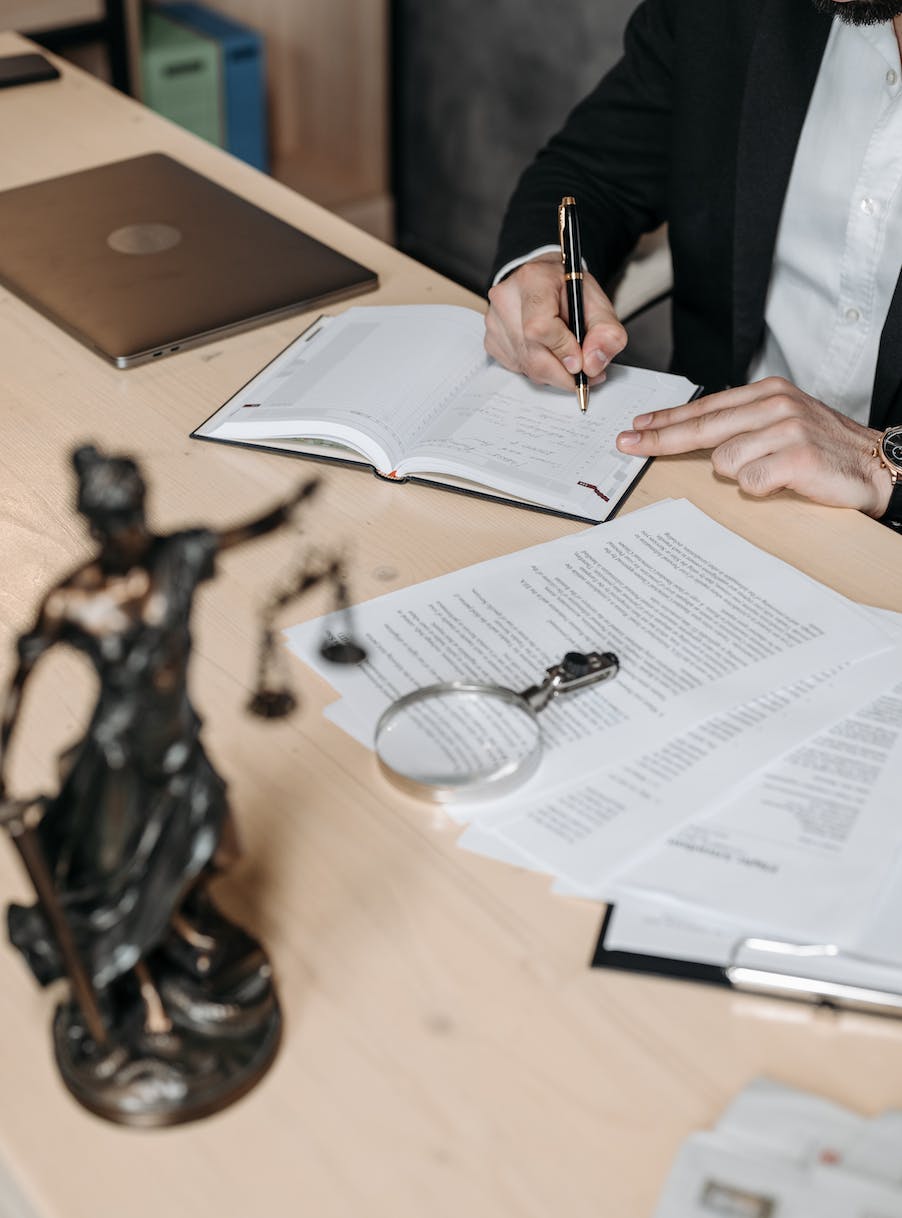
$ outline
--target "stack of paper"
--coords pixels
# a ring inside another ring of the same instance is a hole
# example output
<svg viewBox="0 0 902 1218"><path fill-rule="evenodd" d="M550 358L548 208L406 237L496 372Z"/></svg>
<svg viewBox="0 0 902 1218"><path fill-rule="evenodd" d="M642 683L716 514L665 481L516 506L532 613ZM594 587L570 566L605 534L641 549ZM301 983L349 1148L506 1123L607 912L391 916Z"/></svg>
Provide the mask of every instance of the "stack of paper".
<svg viewBox="0 0 902 1218"><path fill-rule="evenodd" d="M615 651L622 665L617 680L553 703L542 715L546 752L538 773L514 795L465 809L461 846L552 875L559 891L617 904L604 944L612 951L727 965L738 942L752 935L838 945L886 960L872 940L874 894L890 889L902 835L902 817L896 816L892 782L902 763L902 629L896 616L862 608L736 536L684 501L667 501L613 522L375 599L356 608L356 626L370 657L360 669L337 671L319 659L322 620L289 630L289 646L339 689L342 698L326 711L331 719L371 748L377 718L395 697L432 682L465 677L524 690L571 649Z"/></svg>
<svg viewBox="0 0 902 1218"><path fill-rule="evenodd" d="M891 1110L867 1120L822 1098L760 1079L749 1086L735 1099L713 1130L692 1135L680 1150L653 1218L713 1218L716 1214L741 1218L796 1218L902 1218L902 1110Z"/></svg>

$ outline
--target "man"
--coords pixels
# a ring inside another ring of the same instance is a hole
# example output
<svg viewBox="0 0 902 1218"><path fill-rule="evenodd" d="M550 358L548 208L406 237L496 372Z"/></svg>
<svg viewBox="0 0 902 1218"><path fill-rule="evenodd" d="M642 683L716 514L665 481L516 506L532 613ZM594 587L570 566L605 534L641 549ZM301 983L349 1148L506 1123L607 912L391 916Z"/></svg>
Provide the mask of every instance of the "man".
<svg viewBox="0 0 902 1218"><path fill-rule="evenodd" d="M624 58L576 109L520 180L502 228L486 326L486 350L503 364L539 382L569 387L581 367L595 384L627 339L604 290L641 234L668 221L674 266L674 370L705 386L708 396L682 407L641 417L616 441L621 451L650 456L711 449L714 469L752 495L764 496L785 488L822 503L859 509L892 525L902 518L902 481L883 459L879 445L884 428L902 421L902 287L896 286L902 259L902 0L643 0L627 27ZM564 323L565 301L554 227L557 202L567 193L577 197L581 216L587 332L581 350Z"/></svg>

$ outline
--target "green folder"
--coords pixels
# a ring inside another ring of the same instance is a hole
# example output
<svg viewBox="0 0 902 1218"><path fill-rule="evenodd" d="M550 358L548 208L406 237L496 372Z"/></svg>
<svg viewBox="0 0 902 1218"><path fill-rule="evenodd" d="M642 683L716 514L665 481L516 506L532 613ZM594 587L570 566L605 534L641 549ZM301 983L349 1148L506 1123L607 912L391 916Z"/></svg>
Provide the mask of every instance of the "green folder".
<svg viewBox="0 0 902 1218"><path fill-rule="evenodd" d="M143 100L150 108L186 129L218 146L224 145L224 108L222 102L221 56L215 41L198 34L165 16L160 10L149 8L144 13L142 31L142 58Z"/></svg>

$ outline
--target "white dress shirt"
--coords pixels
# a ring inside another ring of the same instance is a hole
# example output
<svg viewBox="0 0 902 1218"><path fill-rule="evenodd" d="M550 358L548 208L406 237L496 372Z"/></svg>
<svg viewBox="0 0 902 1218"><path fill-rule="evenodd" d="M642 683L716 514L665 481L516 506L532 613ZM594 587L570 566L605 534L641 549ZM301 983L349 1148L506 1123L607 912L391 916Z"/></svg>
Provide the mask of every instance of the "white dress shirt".
<svg viewBox="0 0 902 1218"><path fill-rule="evenodd" d="M769 375L782 375L805 391L862 423L867 422L881 333L902 263L902 65L892 23L857 28L834 20L798 146L779 227L765 312L766 334L749 371L749 381Z"/></svg>
<svg viewBox="0 0 902 1218"><path fill-rule="evenodd" d="M800 139L779 226L766 305L764 338L748 372L749 382L771 375L782 375L808 393L863 423L867 423L881 333L902 264L902 66L892 23L861 27L850 26L834 19ZM498 272L495 283L520 264L558 247L549 244L509 263Z"/></svg>

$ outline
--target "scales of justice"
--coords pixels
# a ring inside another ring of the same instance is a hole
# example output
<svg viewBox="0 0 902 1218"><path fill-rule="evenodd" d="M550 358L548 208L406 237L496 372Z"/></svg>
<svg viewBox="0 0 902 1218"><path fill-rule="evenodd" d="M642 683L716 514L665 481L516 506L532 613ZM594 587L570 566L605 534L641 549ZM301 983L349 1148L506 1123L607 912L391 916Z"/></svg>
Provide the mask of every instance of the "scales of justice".
<svg viewBox="0 0 902 1218"><path fill-rule="evenodd" d="M0 714L0 815L35 889L36 904L7 908L8 934L40 985L66 982L66 995L56 1009L52 1032L57 1063L66 1086L84 1107L116 1123L138 1126L172 1125L214 1113L246 1093L264 1074L278 1050L282 1020L270 963L262 945L218 910L210 891L212 879L238 857L237 840L225 788L200 741L200 721L187 695L191 604L200 583L213 577L218 554L287 525L316 488L315 480L303 484L292 498L263 515L219 532L203 526L163 535L150 532L144 514L145 485L136 462L85 446L72 455L78 484L77 503L98 546L94 555L46 593L32 628L18 639L18 662ZM97 698L86 732L59 759L59 786L56 794L18 800L5 792L6 763L26 681L40 656L59 643L85 654L100 679ZM271 687L276 654L274 621L277 610L324 581L333 588L338 607L348 611L343 572L337 559L306 563L264 611L257 689L248 709L269 718L293 710L294 696L286 685ZM359 662L365 655L346 633L331 636L322 653L336 662Z"/></svg>

